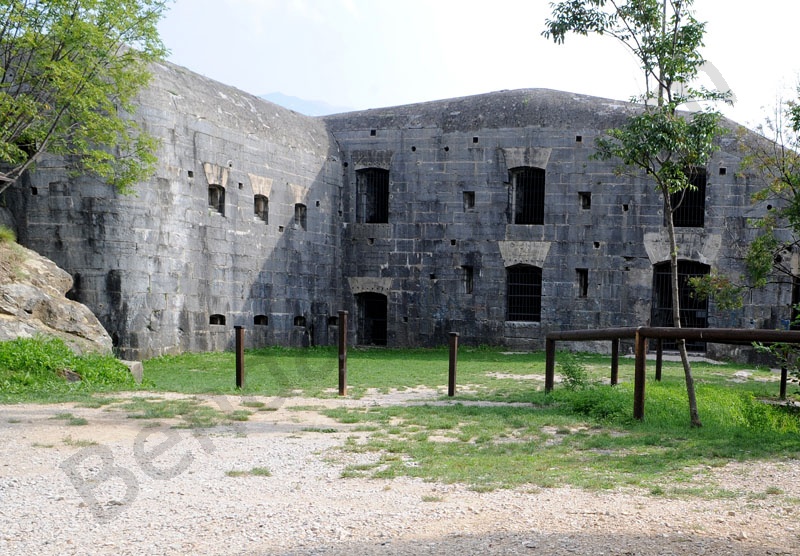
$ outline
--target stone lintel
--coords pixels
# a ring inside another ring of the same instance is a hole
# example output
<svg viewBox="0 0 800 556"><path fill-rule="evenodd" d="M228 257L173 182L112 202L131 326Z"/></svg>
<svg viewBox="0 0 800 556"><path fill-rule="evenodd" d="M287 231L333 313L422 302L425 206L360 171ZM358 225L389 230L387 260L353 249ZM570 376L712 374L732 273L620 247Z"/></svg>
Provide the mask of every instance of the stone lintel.
<svg viewBox="0 0 800 556"><path fill-rule="evenodd" d="M228 167L222 166L207 162L203 162L203 167L207 182L210 185L218 185L223 188L227 188L227 184L229 171Z"/></svg>
<svg viewBox="0 0 800 556"><path fill-rule="evenodd" d="M507 170L519 167L533 167L542 169L546 169L552 150L551 148L523 147L515 147L511 148L501 148L502 158L504 159Z"/></svg>
<svg viewBox="0 0 800 556"><path fill-rule="evenodd" d="M270 196L273 183L273 179L248 173L248 175L254 195L261 195L269 198Z"/></svg>
<svg viewBox="0 0 800 556"><path fill-rule="evenodd" d="M351 291L354 295L361 293L378 293L387 295L391 292L392 278L372 277L349 277L348 281Z"/></svg>
<svg viewBox="0 0 800 556"><path fill-rule="evenodd" d="M717 261L722 244L722 234L706 234L702 228L696 231L680 231L676 233L676 240L678 248L678 259L697 261L704 264L711 265ZM651 264L653 265L670 260L669 239L666 230L662 232L644 233L644 246Z"/></svg>
<svg viewBox="0 0 800 556"><path fill-rule="evenodd" d="M504 262L504 266L508 267L520 264L526 264L539 267L543 267L548 254L552 242L514 241L503 241L498 242L502 258Z"/></svg>

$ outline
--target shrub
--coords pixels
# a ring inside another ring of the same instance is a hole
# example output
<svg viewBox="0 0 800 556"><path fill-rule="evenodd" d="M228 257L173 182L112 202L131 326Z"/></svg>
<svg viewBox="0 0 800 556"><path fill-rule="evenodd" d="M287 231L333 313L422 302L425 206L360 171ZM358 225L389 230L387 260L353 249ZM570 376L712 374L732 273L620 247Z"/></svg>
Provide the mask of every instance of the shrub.
<svg viewBox="0 0 800 556"><path fill-rule="evenodd" d="M584 366L580 363L575 355L567 352L559 363L560 371L564 385L570 390L578 390L586 388L589 384L588 372Z"/></svg>
<svg viewBox="0 0 800 556"><path fill-rule="evenodd" d="M566 400L575 412L605 423L625 424L633 421L631 408L632 392L628 387L602 385L595 388L586 389L570 393L566 396Z"/></svg>

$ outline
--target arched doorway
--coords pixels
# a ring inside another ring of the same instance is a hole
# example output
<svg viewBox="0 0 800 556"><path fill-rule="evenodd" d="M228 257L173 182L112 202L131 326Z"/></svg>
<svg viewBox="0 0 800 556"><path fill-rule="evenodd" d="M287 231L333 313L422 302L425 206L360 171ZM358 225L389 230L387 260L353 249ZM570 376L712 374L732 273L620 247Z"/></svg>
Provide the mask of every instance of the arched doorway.
<svg viewBox="0 0 800 556"><path fill-rule="evenodd" d="M688 279L697 276L709 275L710 267L702 263L685 260L678 260L678 279L679 285L681 326L687 328L706 328L708 324L708 299L700 300L694 295ZM651 314L651 326L658 327L670 327L674 326L672 306L671 272L670 261L655 264L653 269L652 309ZM687 349L694 351L705 351L705 342L697 341L687 341ZM673 341L665 341L663 346L668 349L674 349L678 345Z"/></svg>
<svg viewBox="0 0 800 556"><path fill-rule="evenodd" d="M357 294L358 322L358 329L357 342L361 345L374 345L385 346L387 343L387 296L382 294L369 292Z"/></svg>

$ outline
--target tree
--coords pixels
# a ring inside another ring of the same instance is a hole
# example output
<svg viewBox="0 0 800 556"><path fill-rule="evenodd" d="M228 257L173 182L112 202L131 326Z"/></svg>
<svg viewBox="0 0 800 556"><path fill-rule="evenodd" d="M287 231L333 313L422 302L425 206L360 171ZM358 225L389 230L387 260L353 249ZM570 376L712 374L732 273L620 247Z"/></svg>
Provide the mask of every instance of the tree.
<svg viewBox="0 0 800 556"><path fill-rule="evenodd" d="M724 132L720 125L721 115L710 107L714 102L727 99L729 94L691 87L704 61L700 53L706 24L697 21L691 12L693 0L567 0L551 4L553 17L547 20L543 36L563 44L567 33L606 35L612 37L631 51L639 62L644 78L645 92L632 100L641 105L641 111L632 117L621 127L609 130L596 144L598 159L622 161L620 172L643 173L652 179L663 198L670 251L673 326L681 328L679 299L678 262L679 251L677 243L673 215L687 191L694 189L689 177L693 170L705 166L716 148L715 139ZM697 427L702 425L698 414L692 371L683 339L678 344L686 382L691 424ZM700 102L709 107L692 114L680 112L678 108L690 102Z"/></svg>
<svg viewBox="0 0 800 556"><path fill-rule="evenodd" d="M156 141L126 115L133 112L132 99L149 78L148 64L167 53L157 33L157 23L164 12L167 0L6 0L0 7L0 193L15 183L45 153L68 156L78 170L93 173L123 191L154 169Z"/></svg>
<svg viewBox="0 0 800 556"><path fill-rule="evenodd" d="M797 99L782 102L776 107L774 115L769 118L752 133L741 129L742 168L752 173L766 185L753 196L753 201L767 204L769 208L764 217L750 222L757 231L743 255L746 274L735 279L714 275L692 279L692 285L700 297L712 297L721 309L736 309L743 306L743 296L753 289L762 288L770 284L791 288L800 287L800 273L793 261L793 256L800 252L800 86L797 86ZM800 374L798 346L793 344L776 343L756 346L759 350L770 353L800 381ZM793 326L800 326L800 300L793 296L792 316L790 320Z"/></svg>

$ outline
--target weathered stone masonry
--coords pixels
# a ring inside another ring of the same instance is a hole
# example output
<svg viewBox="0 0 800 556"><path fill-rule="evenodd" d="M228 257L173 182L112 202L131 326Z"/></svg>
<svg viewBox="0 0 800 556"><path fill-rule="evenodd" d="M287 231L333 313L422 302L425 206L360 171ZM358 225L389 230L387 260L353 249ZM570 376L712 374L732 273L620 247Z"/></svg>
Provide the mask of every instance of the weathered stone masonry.
<svg viewBox="0 0 800 556"><path fill-rule="evenodd" d="M70 177L64 161L48 158L4 197L15 218L21 243L49 257L75 277L72 296L94 310L125 358L143 358L189 350L229 349L234 325L246 326L249 346L333 344L338 333L337 310L348 309L355 342L407 346L444 344L449 331L459 331L463 342L538 348L549 330L648 324L659 301L653 271L668 259L661 199L647 180L615 175L614 164L591 159L595 137L624 121L634 107L625 103L547 90L523 90L315 118L306 117L169 64L155 65L152 85L142 93L137 117L161 142L157 174L126 197L87 177ZM747 219L760 217L767 208L749 203L756 184L740 172L735 134L729 135L708 166L703 227L679 227L682 260L720 273L741 274L738 249L752 232ZM744 310L725 315L711 306L693 311L702 325L772 327L788 315L789 292L770 290L756 294Z"/></svg>

